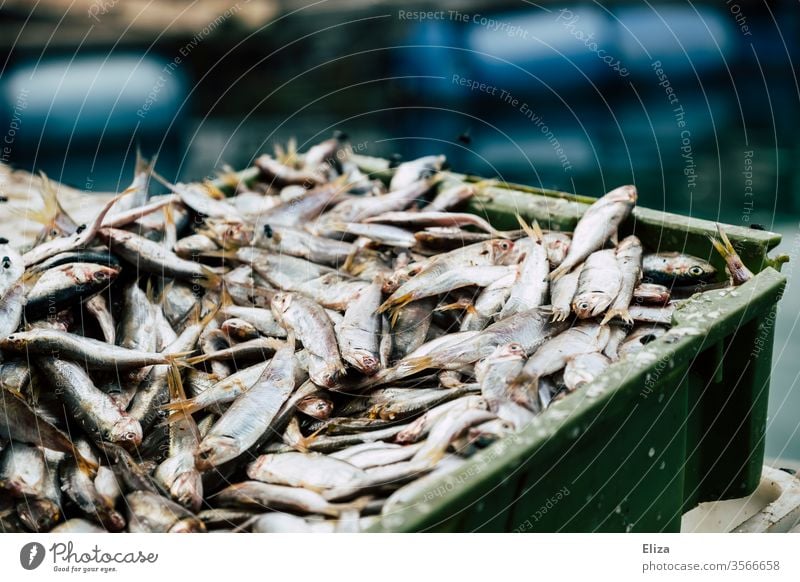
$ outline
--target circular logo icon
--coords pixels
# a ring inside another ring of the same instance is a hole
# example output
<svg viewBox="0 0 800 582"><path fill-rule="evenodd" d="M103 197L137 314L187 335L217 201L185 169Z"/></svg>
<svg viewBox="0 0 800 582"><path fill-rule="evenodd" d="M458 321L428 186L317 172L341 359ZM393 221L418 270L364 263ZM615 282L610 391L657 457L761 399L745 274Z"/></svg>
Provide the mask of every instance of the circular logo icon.
<svg viewBox="0 0 800 582"><path fill-rule="evenodd" d="M41 565L45 557L45 549L43 545L37 542L30 542L23 546L20 552L20 562L23 568L27 570L33 570Z"/></svg>

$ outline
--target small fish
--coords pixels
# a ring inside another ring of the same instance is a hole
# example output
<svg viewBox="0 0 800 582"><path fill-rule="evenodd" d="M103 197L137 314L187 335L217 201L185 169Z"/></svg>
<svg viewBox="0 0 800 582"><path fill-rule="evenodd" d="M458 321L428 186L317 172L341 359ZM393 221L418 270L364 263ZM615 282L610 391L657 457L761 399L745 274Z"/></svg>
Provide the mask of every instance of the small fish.
<svg viewBox="0 0 800 582"><path fill-rule="evenodd" d="M113 251L138 269L162 276L167 276L189 280L208 287L215 287L219 285L220 277L204 265L181 258L177 255L160 244L130 232L118 229L108 228L102 228L97 233L99 238L111 247Z"/></svg>
<svg viewBox="0 0 800 582"><path fill-rule="evenodd" d="M132 533L179 533L202 532L206 531L205 524L191 512L176 502L151 492L145 491L135 491L125 496L125 504L127 511L128 531Z"/></svg>
<svg viewBox="0 0 800 582"><path fill-rule="evenodd" d="M325 182L325 178L315 171L303 170L298 170L287 165L283 164L267 155L262 155L254 161L256 166L261 172L263 177L270 185L278 188L289 185L298 185L308 189L321 185Z"/></svg>
<svg viewBox="0 0 800 582"><path fill-rule="evenodd" d="M395 168L393 176L390 183L390 191L396 191L422 180L435 176L443 167L446 161L445 155L430 155L406 162L402 163Z"/></svg>
<svg viewBox="0 0 800 582"><path fill-rule="evenodd" d="M376 279L371 285L362 291L346 310L343 321L336 327L340 352L343 359L362 373L368 376L376 373L380 367L379 347L381 318L377 311L382 299L382 283L381 279Z"/></svg>
<svg viewBox="0 0 800 582"><path fill-rule="evenodd" d="M708 262L697 257L676 252L662 252L644 254L642 261L643 277L643 282L665 285L669 287L674 285L678 286L691 285L702 283L710 283L716 279L716 269Z"/></svg>
<svg viewBox="0 0 800 582"><path fill-rule="evenodd" d="M438 192L431 202L420 209L424 212L443 212L459 206L475 196L477 192L477 188L473 185L469 184L458 184L445 188Z"/></svg>
<svg viewBox="0 0 800 582"><path fill-rule="evenodd" d="M98 467L95 462L83 456L68 436L48 420L34 410L23 398L0 386L0 436L4 438L44 447L74 456L83 467L89 470L94 470Z"/></svg>
<svg viewBox="0 0 800 582"><path fill-rule="evenodd" d="M633 185L619 187L609 192L590 206L581 218L575 228L567 255L558 267L551 272L550 277L553 281L566 274L596 251L602 247L608 239L615 235L619 226L631 212L637 200L637 190Z"/></svg>
<svg viewBox="0 0 800 582"><path fill-rule="evenodd" d="M577 290L572 302L572 309L580 319L585 319L601 315L612 303L619 293L622 283L622 275L613 250L605 250L592 253L586 260L581 271Z"/></svg>
<svg viewBox="0 0 800 582"><path fill-rule="evenodd" d="M551 307L553 315L552 322L564 322L571 315L573 301L577 292L584 262L569 273L552 282L551 287Z"/></svg>
<svg viewBox="0 0 800 582"><path fill-rule="evenodd" d="M567 255L573 239L568 234L559 232L552 231L543 234L543 243L546 250L549 263L552 268L556 268L563 262Z"/></svg>
<svg viewBox="0 0 800 582"><path fill-rule="evenodd" d="M337 517L343 512L352 508L352 504L337 504L329 502L320 494L308 489L263 483L256 481L245 481L225 488L214 496L215 502L224 507L253 507L261 509L266 508L281 511L288 511Z"/></svg>
<svg viewBox="0 0 800 582"><path fill-rule="evenodd" d="M585 354L579 354L568 360L564 370L564 382L568 390L575 390L583 385L592 381L608 367L611 363L608 357L598 352L592 352Z"/></svg>
<svg viewBox="0 0 800 582"><path fill-rule="evenodd" d="M632 235L621 240L616 250L616 260L621 278L621 282L619 290L602 321L605 324L617 316L629 325L634 322L628 312L628 307L632 301L635 288L641 279L642 265L642 244L636 236Z"/></svg>
<svg viewBox="0 0 800 582"><path fill-rule="evenodd" d="M538 385L539 379L559 371L565 367L568 359L581 354L593 352L601 352L605 347L609 339L609 330L608 326L584 322L557 335L541 346L527 361L520 372L514 380L514 400L520 404L538 413Z"/></svg>
<svg viewBox="0 0 800 582"><path fill-rule="evenodd" d="M80 361L90 369L115 369L126 370L144 367L149 365L168 364L178 359L179 355L145 352L130 350L120 346L114 346L98 340L53 329L38 328L22 332L17 332L0 340L0 349L20 353L27 353L39 355L51 355L58 354L60 358Z"/></svg>
<svg viewBox="0 0 800 582"><path fill-rule="evenodd" d="M237 457L252 447L269 429L271 424L281 407L295 387L295 372L294 341L291 337L289 342L277 352L256 383L238 397L212 427L202 440L196 453L196 467L201 470L208 470Z"/></svg>
<svg viewBox="0 0 800 582"><path fill-rule="evenodd" d="M752 279L754 275L744 264L721 226L717 223L717 230L721 240L717 240L716 238L709 236L709 239L716 250L724 258L734 286L740 285Z"/></svg>
<svg viewBox="0 0 800 582"><path fill-rule="evenodd" d="M333 325L330 318L321 306L299 294L289 293L275 294L272 303L272 310L276 318L287 330L291 330L302 343L309 355L309 375L316 384L329 388L335 386L340 376L344 374L345 367L341 357Z"/></svg>
<svg viewBox="0 0 800 582"><path fill-rule="evenodd" d="M31 320L64 308L73 302L89 298L104 289L115 280L121 269L90 263L68 263L49 269L41 274L26 295L26 316Z"/></svg>
<svg viewBox="0 0 800 582"><path fill-rule="evenodd" d="M129 447L135 447L142 443L142 428L139 422L120 409L110 396L96 388L92 380L82 367L72 362L51 357L43 357L36 362L37 367L47 378L56 392L62 399L71 413L80 423L85 430L97 438Z"/></svg>
<svg viewBox="0 0 800 582"><path fill-rule="evenodd" d="M106 342L112 344L116 343L116 328L113 316L109 308L108 302L103 294L99 293L91 297L84 302L84 306L89 314L94 316Z"/></svg>
<svg viewBox="0 0 800 582"><path fill-rule="evenodd" d="M542 232L535 223L529 237L515 243L524 257L518 279L511 288L510 294L499 315L502 319L529 309L536 308L544 304L549 290L549 283L548 276L550 268L547 252L542 242Z"/></svg>
<svg viewBox="0 0 800 582"><path fill-rule="evenodd" d="M327 489L357 488L367 481L367 474L361 469L352 465L348 462L318 453L304 453L290 452L290 453L262 455L247 467L247 475L252 479L265 483L305 488L314 491L321 492Z"/></svg>
<svg viewBox="0 0 800 582"><path fill-rule="evenodd" d="M513 380L519 376L525 363L525 353L520 345L513 343L498 346L490 356L477 363L475 367L476 378L481 388L481 393L490 410L499 418L509 423L518 431L528 425L534 416L532 412L513 400Z"/></svg>
<svg viewBox="0 0 800 582"><path fill-rule="evenodd" d="M665 304L670 300L671 294L670 290L667 286L650 283L641 283L634 288L633 297L633 302L637 303L661 305Z"/></svg>

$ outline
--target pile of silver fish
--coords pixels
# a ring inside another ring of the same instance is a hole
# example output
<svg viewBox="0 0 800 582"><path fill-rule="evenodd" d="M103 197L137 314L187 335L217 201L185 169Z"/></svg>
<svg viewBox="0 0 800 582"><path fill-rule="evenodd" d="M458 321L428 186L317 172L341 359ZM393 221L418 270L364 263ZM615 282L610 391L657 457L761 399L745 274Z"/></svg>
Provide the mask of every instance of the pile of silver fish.
<svg viewBox="0 0 800 582"><path fill-rule="evenodd" d="M372 178L356 165L346 139L340 135L312 147L303 156L290 149L257 158L254 181L228 171L218 182L170 184L142 160L130 187L107 203L89 224L78 224L62 209L46 179L44 210L34 217L45 225L33 245L22 250L0 239L0 530L46 532L363 531L409 502L430 484L491 443L526 427L532 418L667 331L676 303L675 289L714 284L724 276L702 259L677 253L648 253L634 235L617 240L618 229L637 203L634 186L617 187L589 207L571 234L544 230L520 217L518 230L500 231L478 215L460 210L488 186L464 181L445 170L443 156L430 156L397 165L388 184ZM735 284L750 276L743 264L728 262ZM722 232L721 251L733 257L729 242ZM158 181L169 194L151 195Z"/></svg>

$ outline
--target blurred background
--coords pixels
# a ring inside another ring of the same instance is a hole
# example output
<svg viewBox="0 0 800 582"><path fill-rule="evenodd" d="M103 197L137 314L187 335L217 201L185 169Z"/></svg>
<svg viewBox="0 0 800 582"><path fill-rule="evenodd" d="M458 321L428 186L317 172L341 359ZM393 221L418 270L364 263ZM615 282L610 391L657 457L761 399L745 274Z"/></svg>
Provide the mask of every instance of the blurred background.
<svg viewBox="0 0 800 582"><path fill-rule="evenodd" d="M129 184L137 149L147 157L158 156L157 170L167 178L189 180L215 175L225 164L240 169L274 145L295 137L301 150L339 130L348 134L358 154L407 159L426 153L445 153L452 167L460 171L595 196L623 183L636 183L641 204L658 209L783 233L782 251L800 258L800 172L797 167L800 89L794 64L798 59L798 12L795 2L730 0L723 2L557 2L441 0L436 2L345 0L332 1L101 0L6 0L0 9L0 95L2 99L0 161L27 170L41 170L57 180L87 191L119 191ZM767 447L768 456L800 459L800 394L797 383L800 334L794 332L800 303L794 266L785 267L792 280L780 308Z"/></svg>

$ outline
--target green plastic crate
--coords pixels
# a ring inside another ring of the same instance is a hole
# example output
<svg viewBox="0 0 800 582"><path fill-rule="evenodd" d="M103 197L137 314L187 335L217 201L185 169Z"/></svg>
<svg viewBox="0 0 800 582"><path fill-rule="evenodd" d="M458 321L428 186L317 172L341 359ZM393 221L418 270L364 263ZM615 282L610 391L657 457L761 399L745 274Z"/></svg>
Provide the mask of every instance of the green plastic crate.
<svg viewBox="0 0 800 582"><path fill-rule="evenodd" d="M603 375L547 409L526 429L477 453L463 466L433 483L410 504L382 518L373 531L389 531L672 532L679 532L681 515L702 502L746 496L757 488L762 468L776 308L786 282L767 253L781 241L778 234L732 226L723 227L745 263L757 276L736 289L714 290L696 295L676 312L670 332L647 345L637 356L612 365ZM489 218L497 228L517 228L516 213L528 220L536 219L545 228L570 231L593 199L559 192L519 186L488 188L470 210ZM635 233L648 249L678 250L709 259L722 272L724 264L706 238L717 233L715 223L637 207L619 234ZM387 178L389 172L386 160L359 157L358 162L364 171ZM450 181L478 179L453 174Z"/></svg>

